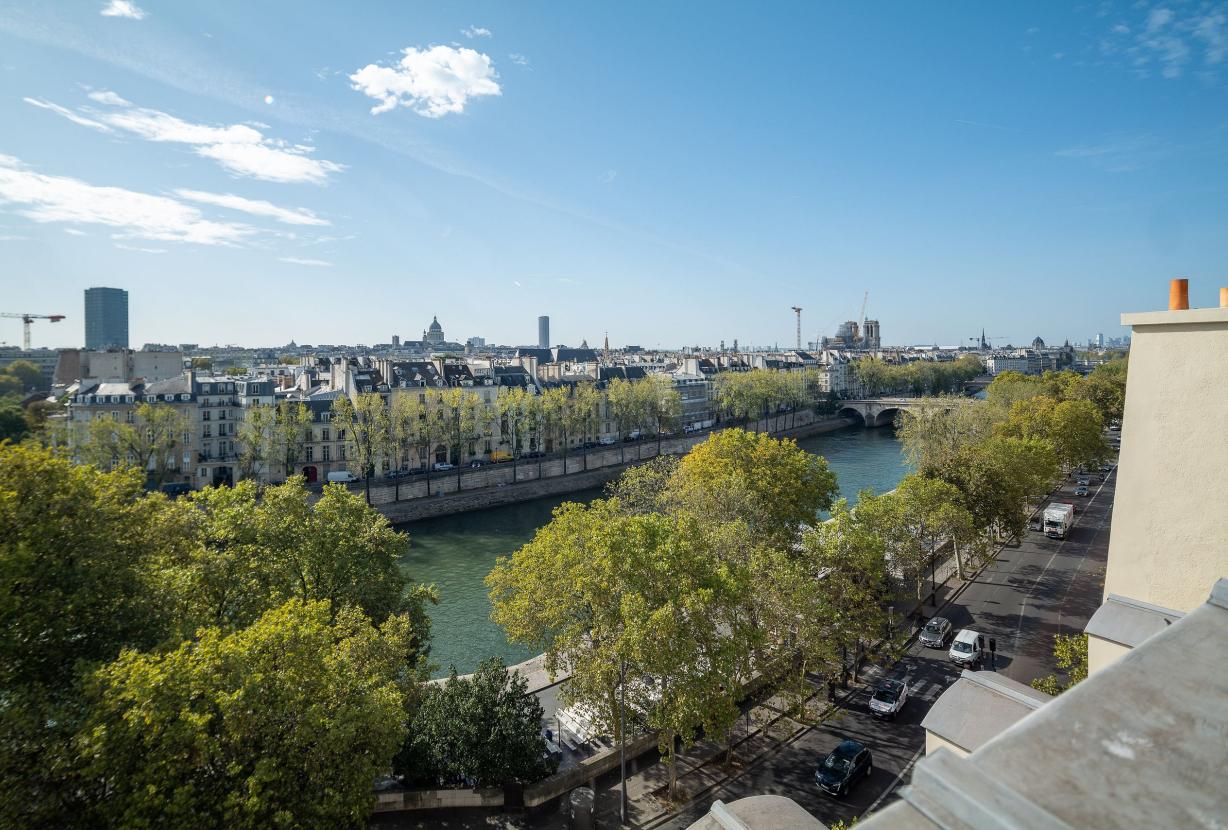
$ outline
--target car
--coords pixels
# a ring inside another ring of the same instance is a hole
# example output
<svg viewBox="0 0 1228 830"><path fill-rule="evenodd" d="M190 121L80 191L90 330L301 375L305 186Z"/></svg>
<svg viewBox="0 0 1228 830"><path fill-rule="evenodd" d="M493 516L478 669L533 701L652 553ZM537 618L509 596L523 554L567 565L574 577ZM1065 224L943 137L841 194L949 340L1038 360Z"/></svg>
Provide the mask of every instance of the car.
<svg viewBox="0 0 1228 830"><path fill-rule="evenodd" d="M1080 486L1075 489L1074 494L1077 496L1085 497L1089 495L1089 490L1087 486Z"/></svg>
<svg viewBox="0 0 1228 830"><path fill-rule="evenodd" d="M446 462L435 462L432 468L436 471L449 471L455 469L454 465L450 463Z"/></svg>
<svg viewBox="0 0 1228 830"><path fill-rule="evenodd" d="M1038 514L1031 517L1028 522L1028 529L1032 531L1043 531L1043 520L1042 515Z"/></svg>
<svg viewBox="0 0 1228 830"><path fill-rule="evenodd" d="M490 463L502 463L511 461L515 458L511 452L504 450L496 450L490 453Z"/></svg>
<svg viewBox="0 0 1228 830"><path fill-rule="evenodd" d="M1120 426L1116 424L1109 424L1111 425L1107 428L1111 431L1115 431L1115 432L1120 430Z"/></svg>
<svg viewBox="0 0 1228 830"><path fill-rule="evenodd" d="M983 638L973 629L962 629L955 637L948 652L948 657L951 662L972 668L978 668L983 658L981 643Z"/></svg>
<svg viewBox="0 0 1228 830"><path fill-rule="evenodd" d="M1090 483L1090 476L1084 475L1078 476L1077 483L1078 486L1088 486Z"/></svg>
<svg viewBox="0 0 1228 830"><path fill-rule="evenodd" d="M885 719L893 719L904 707L907 702L910 686L910 675L906 673L902 675L884 680L878 684L870 699L868 708L873 716Z"/></svg>
<svg viewBox="0 0 1228 830"><path fill-rule="evenodd" d="M473 469L480 468L485 465L485 461L475 459L469 463L469 467Z"/></svg>
<svg viewBox="0 0 1228 830"><path fill-rule="evenodd" d="M644 433L640 429L635 429L630 432L625 440L628 441L636 441L640 440L644 437Z"/></svg>
<svg viewBox="0 0 1228 830"><path fill-rule="evenodd" d="M826 756L820 764L815 774L816 782L822 790L837 797L847 795L851 788L862 779L869 777L873 769L871 751L858 741L847 739L840 742L835 749Z"/></svg>
<svg viewBox="0 0 1228 830"><path fill-rule="evenodd" d="M520 456L521 460L543 458L546 454L541 451L529 451L527 452L523 452Z"/></svg>
<svg viewBox="0 0 1228 830"><path fill-rule="evenodd" d="M603 436L598 440L599 445L604 446L608 446L613 445L617 443L617 439L613 436Z"/></svg>
<svg viewBox="0 0 1228 830"><path fill-rule="evenodd" d="M944 648L953 631L953 627L950 621L943 617L933 617L922 629L918 638L919 642L924 646L932 648Z"/></svg>
<svg viewBox="0 0 1228 830"><path fill-rule="evenodd" d="M345 484L358 482L359 478L352 472L348 471L334 471L327 474L326 479L328 483L343 483Z"/></svg>
<svg viewBox="0 0 1228 830"><path fill-rule="evenodd" d="M1103 473L1108 472L1112 469L1110 464L1106 463L1102 463L1099 470Z"/></svg>

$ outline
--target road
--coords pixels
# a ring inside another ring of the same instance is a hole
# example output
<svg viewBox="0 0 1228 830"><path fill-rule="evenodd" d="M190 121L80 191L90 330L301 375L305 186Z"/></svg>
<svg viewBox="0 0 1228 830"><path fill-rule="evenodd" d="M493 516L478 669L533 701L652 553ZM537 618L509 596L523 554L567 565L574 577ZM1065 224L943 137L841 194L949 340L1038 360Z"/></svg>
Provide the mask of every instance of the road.
<svg viewBox="0 0 1228 830"><path fill-rule="evenodd" d="M827 824L864 815L895 798L916 760L924 753L925 736L920 724L935 699L959 676L960 671L946 660L946 652L913 645L901 661L910 668L918 688L895 722L878 721L867 712L869 690L859 691L849 699L846 709L821 726L802 733L800 737L667 820L650 826L683 829L704 814L715 798L726 802L755 794L786 794ZM1092 488L1090 497L1075 497L1072 479L1053 498L1076 503L1076 524L1065 540L1049 539L1033 531L1016 547L1009 546L937 613L951 620L956 629L971 627L997 641L997 670L1023 684L1055 670L1052 654L1053 634L1079 632L1101 603L1116 470L1104 484ZM818 760L844 738L853 738L872 748L874 773L843 800L836 800L819 791L813 779Z"/></svg>

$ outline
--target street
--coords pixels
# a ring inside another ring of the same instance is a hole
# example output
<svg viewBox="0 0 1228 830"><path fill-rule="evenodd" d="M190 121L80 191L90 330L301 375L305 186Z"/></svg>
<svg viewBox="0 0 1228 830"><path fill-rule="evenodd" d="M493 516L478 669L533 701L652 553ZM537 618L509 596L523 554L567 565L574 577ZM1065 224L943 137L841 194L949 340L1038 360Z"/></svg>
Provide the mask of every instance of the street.
<svg viewBox="0 0 1228 830"><path fill-rule="evenodd" d="M780 794L792 798L826 824L863 815L895 798L899 786L907 781L911 766L924 752L925 736L920 724L932 703L959 675L961 670L946 660L946 650L928 649L914 643L903 659L918 686L896 721L881 721L868 714L869 688L851 695L846 708L821 726L808 730L737 777L703 795L679 814L644 825L648 827L685 828L705 813L715 798L726 802L757 794ZM1091 488L1089 497L1074 497L1072 478L1051 498L1076 503L1076 523L1065 540L1050 539L1035 531L1026 532L1021 545L1004 547L999 556L937 611L952 622L956 631L968 626L997 641L997 670L1022 684L1054 671L1053 635L1079 633L1101 602L1116 468L1103 484ZM820 791L813 777L820 759L845 737L864 743L873 752L873 773L845 799L837 800Z"/></svg>

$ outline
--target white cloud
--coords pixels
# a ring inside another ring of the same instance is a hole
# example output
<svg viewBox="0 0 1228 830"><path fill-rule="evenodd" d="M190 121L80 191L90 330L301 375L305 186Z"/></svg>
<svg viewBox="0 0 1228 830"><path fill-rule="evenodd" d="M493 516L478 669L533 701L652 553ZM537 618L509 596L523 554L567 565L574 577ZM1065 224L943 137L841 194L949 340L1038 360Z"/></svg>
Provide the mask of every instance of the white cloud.
<svg viewBox="0 0 1228 830"><path fill-rule="evenodd" d="M511 53L507 56L511 62L517 65L527 67L529 66L529 60L525 55L517 53Z"/></svg>
<svg viewBox="0 0 1228 830"><path fill-rule="evenodd" d="M1118 22L1109 29L1110 35L1100 43L1103 54L1127 58L1133 72L1140 77L1148 77L1156 67L1163 78L1175 80L1182 77L1190 64L1199 59L1208 70L1200 75L1209 80L1214 77L1214 69L1228 57L1228 3L1206 3L1193 10L1179 6L1179 11L1166 7L1152 8L1135 28Z"/></svg>
<svg viewBox="0 0 1228 830"><path fill-rule="evenodd" d="M254 233L255 229L245 225L206 219L198 209L173 199L114 187L92 185L74 178L39 174L30 170L15 157L0 155L0 204L18 205L17 213L39 223L98 224L118 229L117 238L139 238L210 245L234 245Z"/></svg>
<svg viewBox="0 0 1228 830"><path fill-rule="evenodd" d="M617 171L609 168L602 176L600 180L602 184L610 184L617 176Z"/></svg>
<svg viewBox="0 0 1228 830"><path fill-rule="evenodd" d="M474 97L501 94L498 77L488 56L471 49L437 45L421 50L412 47L404 49L402 58L393 67L370 64L349 76L353 88L378 101L370 113L377 114L394 110L398 105L407 107L425 117L439 118L445 115L462 113L469 100Z"/></svg>
<svg viewBox="0 0 1228 830"><path fill-rule="evenodd" d="M332 267L333 263L324 260L307 258L293 257L280 257L279 261L305 266L314 267Z"/></svg>
<svg viewBox="0 0 1228 830"><path fill-rule="evenodd" d="M66 108L52 102L28 97L23 97L23 101L31 105L54 112L74 123L104 132L114 132L107 125L95 120L78 114Z"/></svg>
<svg viewBox="0 0 1228 830"><path fill-rule="evenodd" d="M189 144L198 155L214 160L231 173L267 181L286 183L324 183L330 174L344 169L343 165L309 156L314 148L265 137L259 129L246 123L218 126L190 122L158 110L136 107L112 91L90 93L91 100L110 106L106 109L85 108L76 112L49 102L26 98L27 103L50 110L78 124L107 132L125 132L153 142Z"/></svg>
<svg viewBox="0 0 1228 830"><path fill-rule="evenodd" d="M1155 32L1161 29L1172 21L1174 17L1174 13L1170 9L1164 8L1157 8L1150 11L1147 20L1146 28L1148 32Z"/></svg>
<svg viewBox="0 0 1228 830"><path fill-rule="evenodd" d="M111 17L119 17L137 20L143 19L147 14L144 10L135 5L131 0L112 0L100 11L101 15Z"/></svg>
<svg viewBox="0 0 1228 830"><path fill-rule="evenodd" d="M190 201L248 213L253 215L270 218L287 224L298 225L327 226L332 223L316 215L312 211L301 208L285 208L263 200L254 200L232 194L221 194L185 189L177 189L173 193L180 198Z"/></svg>
<svg viewBox="0 0 1228 830"><path fill-rule="evenodd" d="M1111 32L1114 34L1122 35L1130 33L1130 27L1124 24L1118 23L1111 28Z"/></svg>
<svg viewBox="0 0 1228 830"><path fill-rule="evenodd" d="M492 37L492 32L488 29L471 25L468 28L461 30L462 34L471 39L476 38L488 38Z"/></svg>
<svg viewBox="0 0 1228 830"><path fill-rule="evenodd" d="M1208 64L1217 64L1223 62L1228 55L1228 15L1222 9L1207 14L1195 21L1193 29L1193 35L1204 42L1205 46L1204 60Z"/></svg>
<svg viewBox="0 0 1228 830"><path fill-rule="evenodd" d="M131 246L120 243L115 243L114 247L124 250L135 252L154 254L162 254L167 252L166 249Z"/></svg>
<svg viewBox="0 0 1228 830"><path fill-rule="evenodd" d="M64 233L75 236L88 236L85 232L78 229L72 228L64 228Z"/></svg>

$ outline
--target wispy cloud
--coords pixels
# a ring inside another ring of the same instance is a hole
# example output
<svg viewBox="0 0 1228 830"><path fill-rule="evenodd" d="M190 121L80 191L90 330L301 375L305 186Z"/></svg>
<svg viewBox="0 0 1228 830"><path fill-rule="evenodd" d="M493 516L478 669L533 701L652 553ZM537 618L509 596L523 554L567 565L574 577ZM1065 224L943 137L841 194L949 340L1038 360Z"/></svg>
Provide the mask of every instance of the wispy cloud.
<svg viewBox="0 0 1228 830"><path fill-rule="evenodd" d="M955 123L970 126L1004 131L1009 130L1009 128L1001 125L973 120L963 119L955 119Z"/></svg>
<svg viewBox="0 0 1228 830"><path fill-rule="evenodd" d="M492 37L492 33L488 28L473 26L472 25L464 29L461 30L462 34L471 39L476 38L488 38Z"/></svg>
<svg viewBox="0 0 1228 830"><path fill-rule="evenodd" d="M617 176L617 170L609 169L601 176L600 180L602 184L608 184L614 181Z"/></svg>
<svg viewBox="0 0 1228 830"><path fill-rule="evenodd" d="M49 101L25 98L27 103L56 113L79 125L105 132L129 134L152 142L185 144L191 146L196 154L214 161L233 174L262 180L285 183L324 183L330 174L344 170L343 165L310 156L314 148L267 137L251 124L213 125L190 122L158 110L135 106L112 91L93 91L88 97L107 108L82 107L74 111Z"/></svg>
<svg viewBox="0 0 1228 830"><path fill-rule="evenodd" d="M510 53L507 58L514 64L524 67L529 67L530 63L528 59L525 55L518 53Z"/></svg>
<svg viewBox="0 0 1228 830"><path fill-rule="evenodd" d="M264 200L255 200L232 194L221 194L185 189L178 189L173 192L181 199L247 213L252 215L275 219L280 222L293 225L327 226L331 224L328 220L318 216L311 211L303 208L285 208Z"/></svg>
<svg viewBox="0 0 1228 830"><path fill-rule="evenodd" d="M1076 145L1058 150L1054 154L1059 157L1082 160L1108 172L1132 172L1143 169L1149 164L1168 155L1171 149L1156 137L1145 134L1121 134L1107 137L1098 143Z"/></svg>
<svg viewBox="0 0 1228 830"><path fill-rule="evenodd" d="M64 228L64 233L69 235L76 236L88 236L85 232L78 229L72 228Z"/></svg>
<svg viewBox="0 0 1228 830"><path fill-rule="evenodd" d="M108 4L102 8L100 15L108 17L115 17L141 20L148 14L129 0L111 0Z"/></svg>
<svg viewBox="0 0 1228 830"><path fill-rule="evenodd" d="M1228 56L1228 3L1213 2L1175 8L1160 6L1148 10L1130 25L1125 22L1115 22L1100 43L1101 54L1125 60L1135 75L1146 78L1156 69L1161 77L1171 80L1179 79L1192 67L1200 67L1199 74L1212 78Z"/></svg>
<svg viewBox="0 0 1228 830"><path fill-rule="evenodd" d="M400 60L392 66L369 64L348 77L354 89L380 102L370 110L372 114L380 114L404 106L425 117L439 118L445 115L462 113L471 98L502 94L489 56L468 48L437 45L420 50L412 47L404 49Z"/></svg>
<svg viewBox="0 0 1228 830"><path fill-rule="evenodd" d="M328 261L317 259L294 257L279 257L279 261L294 264L311 267L332 267L333 263Z"/></svg>
<svg viewBox="0 0 1228 830"><path fill-rule="evenodd" d="M152 254L163 254L167 252L167 249L132 246L120 243L115 243L114 247L127 251Z"/></svg>
<svg viewBox="0 0 1228 830"><path fill-rule="evenodd" d="M118 238L129 237L210 245L235 245L255 233L255 229L242 224L216 221L205 218L198 209L174 199L110 186L96 186L74 178L41 174L28 169L19 159L0 154L0 204L17 205L15 212L33 221L41 223L96 224L118 229Z"/></svg>

